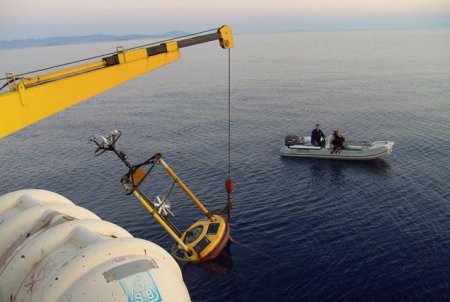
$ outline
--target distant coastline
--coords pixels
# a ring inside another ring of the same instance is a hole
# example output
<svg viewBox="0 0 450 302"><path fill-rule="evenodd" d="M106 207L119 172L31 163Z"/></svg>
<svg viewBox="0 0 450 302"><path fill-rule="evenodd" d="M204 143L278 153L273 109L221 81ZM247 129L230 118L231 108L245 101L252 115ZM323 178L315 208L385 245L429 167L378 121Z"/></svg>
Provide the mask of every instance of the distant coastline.
<svg viewBox="0 0 450 302"><path fill-rule="evenodd" d="M161 34L145 35L139 34L119 35L97 34L78 36L73 36L53 37L37 39L26 39L0 40L0 49L13 49L37 47L60 46L60 45L79 44L106 42L123 41L147 39L171 39L191 34L183 31L172 31ZM272 34L295 33L333 32L371 31L386 31L393 30L397 31L416 30L450 30L450 23L443 23L438 26L424 27L402 27L354 28L350 28L306 29L296 28L279 31L255 32L242 32L239 34Z"/></svg>
<svg viewBox="0 0 450 302"><path fill-rule="evenodd" d="M92 35L81 36L61 37L54 37L39 39L19 39L8 41L0 41L0 49L13 49L20 48L39 47L54 46L72 44L79 44L103 42L121 41L145 39L174 38L190 34L182 31L173 31L162 34L152 35L140 35L136 34L115 36L115 35L98 34Z"/></svg>

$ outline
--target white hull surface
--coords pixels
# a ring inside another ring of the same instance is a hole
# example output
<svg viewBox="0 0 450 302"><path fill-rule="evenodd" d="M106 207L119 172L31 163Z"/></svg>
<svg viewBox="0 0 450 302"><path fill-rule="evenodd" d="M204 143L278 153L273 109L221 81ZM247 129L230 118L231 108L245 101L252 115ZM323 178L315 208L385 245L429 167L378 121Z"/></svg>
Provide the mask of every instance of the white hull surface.
<svg viewBox="0 0 450 302"><path fill-rule="evenodd" d="M360 142L349 142L347 146L340 150L334 151L327 140L327 145L323 148L314 146L308 143L299 143L285 146L281 148L280 153L281 156L290 157L317 158L328 159L351 160L372 160L385 157L391 154L393 150L394 142L390 141ZM307 137L304 141L308 141Z"/></svg>
<svg viewBox="0 0 450 302"><path fill-rule="evenodd" d="M191 301L187 288L183 281L180 267L169 253L154 243L134 237L121 227L100 219L96 214L76 205L61 195L43 190L28 189L10 193L0 196L0 301L30 302L37 301L53 302L66 301L93 301L97 302L124 301Z"/></svg>

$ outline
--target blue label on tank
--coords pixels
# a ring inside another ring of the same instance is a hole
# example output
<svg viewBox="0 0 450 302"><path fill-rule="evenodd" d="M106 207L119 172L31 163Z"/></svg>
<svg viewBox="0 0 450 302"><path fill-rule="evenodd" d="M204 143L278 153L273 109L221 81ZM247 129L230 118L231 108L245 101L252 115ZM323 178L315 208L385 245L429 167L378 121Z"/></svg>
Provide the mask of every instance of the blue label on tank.
<svg viewBox="0 0 450 302"><path fill-rule="evenodd" d="M158 302L162 301L161 296L156 284L153 279L149 272L141 272L143 273L136 274L123 278L119 280L120 284L127 296L129 302Z"/></svg>

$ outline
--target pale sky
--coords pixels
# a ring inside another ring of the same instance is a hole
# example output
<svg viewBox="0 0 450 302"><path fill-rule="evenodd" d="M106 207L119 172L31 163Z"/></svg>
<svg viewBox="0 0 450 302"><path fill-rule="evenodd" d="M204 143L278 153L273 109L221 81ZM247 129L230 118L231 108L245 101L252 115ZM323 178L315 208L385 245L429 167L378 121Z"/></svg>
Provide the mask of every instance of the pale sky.
<svg viewBox="0 0 450 302"><path fill-rule="evenodd" d="M229 24L236 33L276 32L298 29L302 30L335 30L437 27L442 26L450 27L450 0L230 0L224 1L204 0L34 0L0 0L0 40L95 34L99 33L120 35L125 34L156 34L176 30L194 32L217 27L223 24Z"/></svg>

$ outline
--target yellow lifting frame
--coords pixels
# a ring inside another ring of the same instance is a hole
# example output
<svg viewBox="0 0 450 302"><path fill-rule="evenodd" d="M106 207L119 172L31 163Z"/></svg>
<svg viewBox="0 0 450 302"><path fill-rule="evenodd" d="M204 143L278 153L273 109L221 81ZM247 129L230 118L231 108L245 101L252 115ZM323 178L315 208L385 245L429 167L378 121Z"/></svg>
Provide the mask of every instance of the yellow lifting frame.
<svg viewBox="0 0 450 302"><path fill-rule="evenodd" d="M169 175L180 187L185 193L196 205L200 210L207 218L208 218L212 217L208 210L198 199L190 190L184 183L175 173L167 163L161 158L160 159L159 157L158 162L166 171Z"/></svg>
<svg viewBox="0 0 450 302"><path fill-rule="evenodd" d="M172 41L153 47L118 51L116 55L105 58L99 61L81 65L34 77L18 80L11 78L10 92L0 93L0 139L12 133L103 92L134 78L180 59L180 48L216 40L220 42L222 48L233 48L233 40L231 28L225 25L218 29L216 33L206 34L176 41Z"/></svg>
<svg viewBox="0 0 450 302"><path fill-rule="evenodd" d="M182 249L189 253L191 253L190 249L187 246L181 239L168 224L157 212L151 204L147 203L145 199L142 195L139 190L134 190L132 194L138 199L141 204L154 218L163 228L177 243Z"/></svg>

